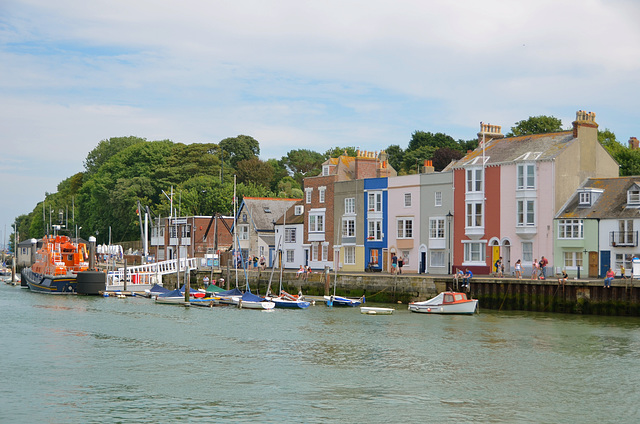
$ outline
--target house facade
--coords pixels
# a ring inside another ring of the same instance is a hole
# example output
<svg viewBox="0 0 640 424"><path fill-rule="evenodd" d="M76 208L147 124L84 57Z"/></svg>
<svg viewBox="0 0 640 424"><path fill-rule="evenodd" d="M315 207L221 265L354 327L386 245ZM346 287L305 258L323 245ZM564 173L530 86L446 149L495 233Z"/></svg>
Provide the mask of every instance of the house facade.
<svg viewBox="0 0 640 424"><path fill-rule="evenodd" d="M421 178L420 174L393 177L388 179L388 225L385 232L388 237L388 249L390 254L394 253L399 257L403 257L403 272L414 273L423 271L421 254L420 253L422 220L421 211L421 191L420 184Z"/></svg>
<svg viewBox="0 0 640 424"><path fill-rule="evenodd" d="M338 260L337 269L348 271L363 271L360 267L365 261L364 241L366 234L364 219L365 214L364 191L364 179L341 181L334 183L334 223L334 232L335 236L334 245L335 256Z"/></svg>
<svg viewBox="0 0 640 424"><path fill-rule="evenodd" d="M454 220L454 260L456 268L471 268L475 273L486 274L492 271L492 264L502 256L506 273L511 274L516 260L521 259L525 272L530 271L534 260L539 260L543 255L549 260L548 273L553 272L555 264L554 245L554 218L558 211L585 179L589 177L617 177L618 165L597 140L597 126L594 113L578 111L571 131L504 138L499 126L482 124L479 135L480 145L451 167L454 173L454 216L463 218Z"/></svg>
<svg viewBox="0 0 640 424"><path fill-rule="evenodd" d="M215 250L222 251L226 250L231 246L232 238L230 231L233 221L233 217L215 216L188 216L186 217L169 218L167 217L154 219L151 228L150 234L149 253L155 256L156 260L160 261L176 259L179 252L180 258L193 257L204 258L207 253Z"/></svg>
<svg viewBox="0 0 640 424"><path fill-rule="evenodd" d="M618 276L624 266L626 276L631 276L633 257L640 257L640 250L638 246L638 230L640 226L640 176L609 178L589 178L576 191L556 216L555 262L572 276L595 278L603 278L610 266Z"/></svg>
<svg viewBox="0 0 640 424"><path fill-rule="evenodd" d="M453 261L453 224L457 217L454 215L453 194L453 171L436 172L430 167L427 171L420 175L420 244L418 248L419 259L419 272L424 273L445 275L451 273ZM464 219L460 216L459 220Z"/></svg>
<svg viewBox="0 0 640 424"><path fill-rule="evenodd" d="M236 212L236 221L234 225L238 228L232 228L236 235L238 248L239 252L244 260L250 258L264 256L270 266L272 266L275 255L275 224L284 214L289 208L301 200L300 199L245 197Z"/></svg>
<svg viewBox="0 0 640 424"><path fill-rule="evenodd" d="M304 179L305 226L304 231L304 246L309 252L309 266L314 269L334 268L343 264L337 254L340 250L334 248L336 235L335 231L334 210L334 185L338 182L377 177L395 176L396 172L388 163L384 152L357 151L356 157L350 157L345 154L337 158L329 158L322 166L322 171L320 175ZM349 255L356 250L349 247L347 254ZM351 266L352 257L348 256L348 261Z"/></svg>
<svg viewBox="0 0 640 424"><path fill-rule="evenodd" d="M287 211L283 216L276 221L275 228L275 236L276 250L281 253L283 266L288 269L297 268L301 265L308 266L308 251L303 247L304 219L304 205L302 201L298 201L291 207Z"/></svg>
<svg viewBox="0 0 640 424"><path fill-rule="evenodd" d="M367 268L374 270L386 271L390 269L390 257L388 249L388 238L389 234L388 227L389 223L388 216L388 178L366 178L363 185L364 193L365 226L366 236L364 240L364 261L355 264L361 271ZM401 238L408 242L413 239L413 219L405 217L397 224L402 226L402 231Z"/></svg>

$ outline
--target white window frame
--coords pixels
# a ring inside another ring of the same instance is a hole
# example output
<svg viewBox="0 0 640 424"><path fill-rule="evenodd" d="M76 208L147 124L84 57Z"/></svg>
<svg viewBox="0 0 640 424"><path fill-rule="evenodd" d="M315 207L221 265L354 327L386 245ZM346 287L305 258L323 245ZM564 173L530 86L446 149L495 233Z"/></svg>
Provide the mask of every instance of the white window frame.
<svg viewBox="0 0 640 424"><path fill-rule="evenodd" d="M413 238L413 218L405 217L398 217L396 223L397 221L397 239L409 239Z"/></svg>
<svg viewBox="0 0 640 424"><path fill-rule="evenodd" d="M325 176L331 175L330 174L330 165L323 165L322 171L322 175Z"/></svg>
<svg viewBox="0 0 640 424"><path fill-rule="evenodd" d="M446 256L444 250L430 250L429 260L430 264L429 266L431 267L438 268L444 268L445 266L445 260Z"/></svg>
<svg viewBox="0 0 640 424"><path fill-rule="evenodd" d="M483 205L484 207L482 200L477 202L466 202L466 227L471 228L484 227L484 222Z"/></svg>
<svg viewBox="0 0 640 424"><path fill-rule="evenodd" d="M325 231L324 226L324 221L325 213L309 213L309 223L308 227L309 229L309 233L322 233Z"/></svg>
<svg viewBox="0 0 640 424"><path fill-rule="evenodd" d="M325 203L325 199L326 187L320 187L318 188L319 194L319 203Z"/></svg>
<svg viewBox="0 0 640 424"><path fill-rule="evenodd" d="M592 205L591 204L591 192L583 191L584 192L579 192L579 205L588 206Z"/></svg>
<svg viewBox="0 0 640 424"><path fill-rule="evenodd" d="M438 207L442 206L442 192L440 191L436 191L435 194L434 206Z"/></svg>
<svg viewBox="0 0 640 424"><path fill-rule="evenodd" d="M473 264L480 264L484 265L486 261L486 242L471 241L464 243L464 263Z"/></svg>
<svg viewBox="0 0 640 424"><path fill-rule="evenodd" d="M429 223L429 239L445 239L445 218L430 218Z"/></svg>
<svg viewBox="0 0 640 424"><path fill-rule="evenodd" d="M371 212L382 212L382 191L371 191L373 192L368 192L368 210Z"/></svg>
<svg viewBox="0 0 640 424"><path fill-rule="evenodd" d="M483 192L483 168L473 167L475 168L467 168L466 177L466 183L467 193L474 192Z"/></svg>
<svg viewBox="0 0 640 424"><path fill-rule="evenodd" d="M293 249L287 249L286 252L286 259L285 259L287 263L294 263L295 261L295 250Z"/></svg>
<svg viewBox="0 0 640 424"><path fill-rule="evenodd" d="M296 238L297 232L295 227L291 227L293 228L285 228L284 233L284 242L287 243L296 243Z"/></svg>
<svg viewBox="0 0 640 424"><path fill-rule="evenodd" d="M535 200L529 199L523 199L517 201L517 216L516 225L519 227L534 226L536 225L535 214Z"/></svg>
<svg viewBox="0 0 640 424"><path fill-rule="evenodd" d="M312 256L311 260L317 262L318 260L318 245L319 244L315 243L311 245L311 250Z"/></svg>
<svg viewBox="0 0 640 424"><path fill-rule="evenodd" d="M582 219L559 219L558 222L558 239L584 239L584 223Z"/></svg>
<svg viewBox="0 0 640 424"><path fill-rule="evenodd" d="M346 217L342 219L342 237L355 237L356 235L356 222L355 217Z"/></svg>
<svg viewBox="0 0 640 424"><path fill-rule="evenodd" d="M404 193L404 206L405 208L413 206L412 205L412 193Z"/></svg>
<svg viewBox="0 0 640 424"><path fill-rule="evenodd" d="M305 200L307 204L310 204L312 201L312 194L313 188L306 188L305 191Z"/></svg>
<svg viewBox="0 0 640 424"><path fill-rule="evenodd" d="M356 198L353 197L349 198L345 198L344 201L344 213L346 214L355 215L355 199Z"/></svg>
<svg viewBox="0 0 640 424"><path fill-rule="evenodd" d="M329 247L328 243L326 244L322 244L322 249L321 253L322 257L322 261L326 262L328 259L328 255Z"/></svg>
<svg viewBox="0 0 640 424"><path fill-rule="evenodd" d="M627 193L627 204L634 205L640 205L640 190L636 187L633 188L628 190Z"/></svg>
<svg viewBox="0 0 640 424"><path fill-rule="evenodd" d="M577 270L578 266L579 267L584 270L583 263L583 251L563 251L562 259L564 268L568 270Z"/></svg>
<svg viewBox="0 0 640 424"><path fill-rule="evenodd" d="M517 169L517 190L535 190L536 186L535 165L534 163L527 163L525 164L518 164Z"/></svg>
<svg viewBox="0 0 640 424"><path fill-rule="evenodd" d="M355 254L355 246L345 246L344 249L344 261L345 265L355 265L356 261Z"/></svg>
<svg viewBox="0 0 640 424"><path fill-rule="evenodd" d="M529 263L533 261L533 243L528 241L526 242L522 242L522 261L526 263Z"/></svg>
<svg viewBox="0 0 640 424"><path fill-rule="evenodd" d="M238 225L238 230L237 232L238 240L249 240L249 225L247 224L240 224L242 225Z"/></svg>
<svg viewBox="0 0 640 424"><path fill-rule="evenodd" d="M383 237L382 226L382 219L369 219L367 226L368 230L367 235L367 239L370 241L381 241Z"/></svg>

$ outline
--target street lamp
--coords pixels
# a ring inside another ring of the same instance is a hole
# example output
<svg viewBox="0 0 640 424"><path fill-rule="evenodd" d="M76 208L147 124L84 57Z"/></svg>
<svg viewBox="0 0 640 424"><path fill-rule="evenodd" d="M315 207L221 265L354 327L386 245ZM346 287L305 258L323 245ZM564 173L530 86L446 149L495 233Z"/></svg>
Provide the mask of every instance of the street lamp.
<svg viewBox="0 0 640 424"><path fill-rule="evenodd" d="M452 274L451 263L451 254L452 256L451 247L451 223L453 216L453 215L450 210L446 216L447 220L448 238L448 269L450 274Z"/></svg>

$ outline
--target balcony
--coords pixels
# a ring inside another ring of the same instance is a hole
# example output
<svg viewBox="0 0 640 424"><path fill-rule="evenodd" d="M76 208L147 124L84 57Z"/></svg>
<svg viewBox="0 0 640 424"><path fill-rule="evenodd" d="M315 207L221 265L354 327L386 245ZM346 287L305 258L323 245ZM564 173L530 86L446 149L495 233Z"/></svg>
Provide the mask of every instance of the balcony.
<svg viewBox="0 0 640 424"><path fill-rule="evenodd" d="M613 232L613 231L609 233L609 242L611 247L638 247L638 231L633 231Z"/></svg>

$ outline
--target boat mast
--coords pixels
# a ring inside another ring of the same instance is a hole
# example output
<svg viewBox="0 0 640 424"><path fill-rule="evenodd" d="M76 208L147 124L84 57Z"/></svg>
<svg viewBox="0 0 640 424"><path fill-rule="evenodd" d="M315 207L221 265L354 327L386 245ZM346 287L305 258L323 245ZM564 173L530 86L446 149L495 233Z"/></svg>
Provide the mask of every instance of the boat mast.
<svg viewBox="0 0 640 424"><path fill-rule="evenodd" d="M236 209L237 205L236 192L236 176L234 173L234 180L233 203L234 223L233 246L234 244L233 253L233 258L235 270L235 283L236 289L238 286L238 279L237 256L236 258L238 246L237 239L237 220Z"/></svg>

